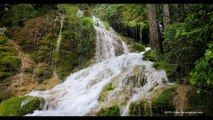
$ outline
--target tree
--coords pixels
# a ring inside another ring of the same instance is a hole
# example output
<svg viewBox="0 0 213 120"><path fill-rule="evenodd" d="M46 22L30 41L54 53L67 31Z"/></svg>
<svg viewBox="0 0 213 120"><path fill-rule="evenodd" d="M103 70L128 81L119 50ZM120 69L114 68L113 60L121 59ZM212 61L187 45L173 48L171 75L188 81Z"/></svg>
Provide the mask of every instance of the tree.
<svg viewBox="0 0 213 120"><path fill-rule="evenodd" d="M202 88L208 88L212 90L213 86L213 43L209 43L211 44L208 44L208 48L205 52L204 57L203 57L199 59L195 62L195 69L190 73L191 77L190 82L191 84Z"/></svg>
<svg viewBox="0 0 213 120"><path fill-rule="evenodd" d="M169 5L167 4L163 4L163 19L164 29L165 31L170 23L170 18Z"/></svg>
<svg viewBox="0 0 213 120"><path fill-rule="evenodd" d="M158 53L162 53L163 51L162 42L160 38L160 33L158 32L160 32L156 16L156 8L154 4L147 4L148 10L148 16L149 30L151 47L153 48L157 48L156 49Z"/></svg>

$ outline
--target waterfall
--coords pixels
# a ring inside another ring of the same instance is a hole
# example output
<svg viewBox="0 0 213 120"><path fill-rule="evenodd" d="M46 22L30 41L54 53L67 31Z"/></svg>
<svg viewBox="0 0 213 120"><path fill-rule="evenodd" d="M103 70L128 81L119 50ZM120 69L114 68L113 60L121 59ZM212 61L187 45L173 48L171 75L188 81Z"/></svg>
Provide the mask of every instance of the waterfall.
<svg viewBox="0 0 213 120"><path fill-rule="evenodd" d="M121 47L126 51L121 51L126 53L128 52L127 48L124 44L120 45L119 43L119 39L116 35L113 29L111 27L109 31L108 31L100 20L94 16L92 16L93 18L94 24L94 28L95 28L97 33L96 40L96 62L100 62L105 60L107 59L114 58L116 55L116 51L118 51ZM120 42L124 42L122 41L120 41Z"/></svg>
<svg viewBox="0 0 213 120"><path fill-rule="evenodd" d="M63 28L63 24L64 18L62 15L61 18L60 22L61 24L58 38L57 42L56 51L58 53L60 48L61 38L61 33Z"/></svg>
<svg viewBox="0 0 213 120"><path fill-rule="evenodd" d="M57 65L56 67L59 57L59 53L60 45L62 37L62 33L61 35L63 27L64 17L63 15L60 15L61 20L60 21L60 28L59 35L57 41L56 49L55 52L56 56L54 57L56 57L55 64L53 72L54 77L58 79L57 70ZM54 25L55 27L55 24Z"/></svg>
<svg viewBox="0 0 213 120"><path fill-rule="evenodd" d="M97 33L96 38L96 57L97 63L92 66L71 74L63 83L57 85L50 90L42 91L32 91L27 95L41 97L45 99L45 104L41 110L36 110L31 114L27 114L27 116L79 116L96 115L92 114L104 107L109 106L113 104L120 104L119 105L121 111L121 115L127 116L130 103L133 101L141 99L149 99L152 95L152 89L163 86L168 84L168 82L165 71L157 70L152 67L152 62L143 60L143 53L129 53L127 46L121 39L117 37L115 33L112 29L108 31L100 20L93 15L94 27ZM114 89L110 90L107 95L103 96L102 100L99 99L101 95L103 88L110 83L112 84ZM125 99L128 103L124 105L120 105ZM115 54L120 52L122 54ZM149 50L150 48L145 49Z"/></svg>

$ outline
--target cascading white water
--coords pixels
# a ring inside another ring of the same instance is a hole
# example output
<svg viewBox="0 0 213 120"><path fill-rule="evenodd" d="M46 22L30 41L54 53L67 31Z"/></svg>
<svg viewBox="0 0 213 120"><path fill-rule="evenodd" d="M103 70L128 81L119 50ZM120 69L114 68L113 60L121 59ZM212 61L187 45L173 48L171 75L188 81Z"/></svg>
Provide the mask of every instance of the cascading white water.
<svg viewBox="0 0 213 120"><path fill-rule="evenodd" d="M94 26L96 30L97 34L96 47L96 53L97 63L92 66L72 74L62 83L55 86L53 89L44 91L31 91L28 95L41 97L45 99L45 104L42 110L36 110L31 114L27 114L30 116L83 116L90 115L95 112L96 112L101 108L115 103L120 104L123 100L127 98L127 105L120 105L121 115L128 116L128 111L129 105L132 101L144 98L145 99L150 98L151 94L150 90L157 87L167 85L167 79L165 71L157 70L152 67L153 62L147 61L143 61L143 53L129 53L126 44L120 39L118 39L114 32L111 29L110 31L106 30L102 22L97 18L93 15ZM112 83L114 87L102 101L99 100L100 95L105 85L110 84L108 83ZM117 56L116 52L121 51L121 55Z"/></svg>
<svg viewBox="0 0 213 120"><path fill-rule="evenodd" d="M53 67L55 67L53 73L54 77L58 79L57 71L57 67L56 64L59 58L58 59L59 55L58 57L61 42L62 36L62 32L64 20L64 16L62 15L61 14L59 18L61 18L60 21L61 24L60 27L59 35L57 41L56 48L55 52L56 56L55 66Z"/></svg>
<svg viewBox="0 0 213 120"><path fill-rule="evenodd" d="M107 31L105 27L101 21L97 18L95 16L91 16L93 17L94 24L95 22L94 27L95 28L97 33L96 40L96 62L100 62L107 59L114 58L116 55L116 51L120 48L122 47L123 50L122 52L128 53L127 45L123 44L123 41L121 41L120 42L122 42L122 45L118 43L119 41L119 39L116 35L112 28L110 28L110 31Z"/></svg>
<svg viewBox="0 0 213 120"><path fill-rule="evenodd" d="M61 40L61 34L63 27L64 17L63 16L59 16L61 17L60 23L61 23L59 34L58 40L57 41L56 52L59 52Z"/></svg>

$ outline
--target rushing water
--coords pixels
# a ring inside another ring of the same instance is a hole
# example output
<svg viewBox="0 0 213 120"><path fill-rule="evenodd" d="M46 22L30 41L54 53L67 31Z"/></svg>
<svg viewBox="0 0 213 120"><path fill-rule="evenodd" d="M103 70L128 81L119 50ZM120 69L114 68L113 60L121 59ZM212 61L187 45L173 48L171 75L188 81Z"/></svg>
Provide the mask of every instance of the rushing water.
<svg viewBox="0 0 213 120"><path fill-rule="evenodd" d="M143 60L143 56L144 52L140 53L129 53L127 46L116 34L113 29L107 30L101 21L93 15L94 27L96 30L97 35L96 42L96 63L92 66L71 74L63 83L56 85L53 89L44 91L33 91L27 95L42 97L46 100L45 104L42 110L36 110L31 114L27 114L30 116L81 116L92 115L99 110L104 107L109 106L116 103L120 105L121 115L126 116L128 115L128 109L131 102L140 99L149 99L152 94L152 89L155 88L166 85L168 83L165 71L157 70L152 67L152 62ZM110 84L108 83L112 83L114 89L109 91L107 95L101 100L99 100L102 91L105 85ZM119 104L125 100L128 102L123 105ZM150 48L145 49L149 50Z"/></svg>

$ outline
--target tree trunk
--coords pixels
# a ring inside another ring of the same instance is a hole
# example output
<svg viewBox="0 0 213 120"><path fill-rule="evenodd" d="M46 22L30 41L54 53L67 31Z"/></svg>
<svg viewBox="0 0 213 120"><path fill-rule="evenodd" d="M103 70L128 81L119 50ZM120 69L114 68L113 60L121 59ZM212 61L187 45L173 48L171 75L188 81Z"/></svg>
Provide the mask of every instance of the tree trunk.
<svg viewBox="0 0 213 120"><path fill-rule="evenodd" d="M163 17L164 31L165 31L168 27L170 23L170 18L169 5L167 4L163 4Z"/></svg>
<svg viewBox="0 0 213 120"><path fill-rule="evenodd" d="M173 13L173 21L171 22L179 22L181 19L180 13L181 15L180 10L180 5L176 4L172 4L173 10L174 8L172 15Z"/></svg>
<svg viewBox="0 0 213 120"><path fill-rule="evenodd" d="M162 53L163 52L162 43L160 37L160 33L158 32L160 32L156 16L156 9L154 4L147 4L148 10L148 20L149 26L150 40L151 46L152 48L156 48L156 49L158 53Z"/></svg>

